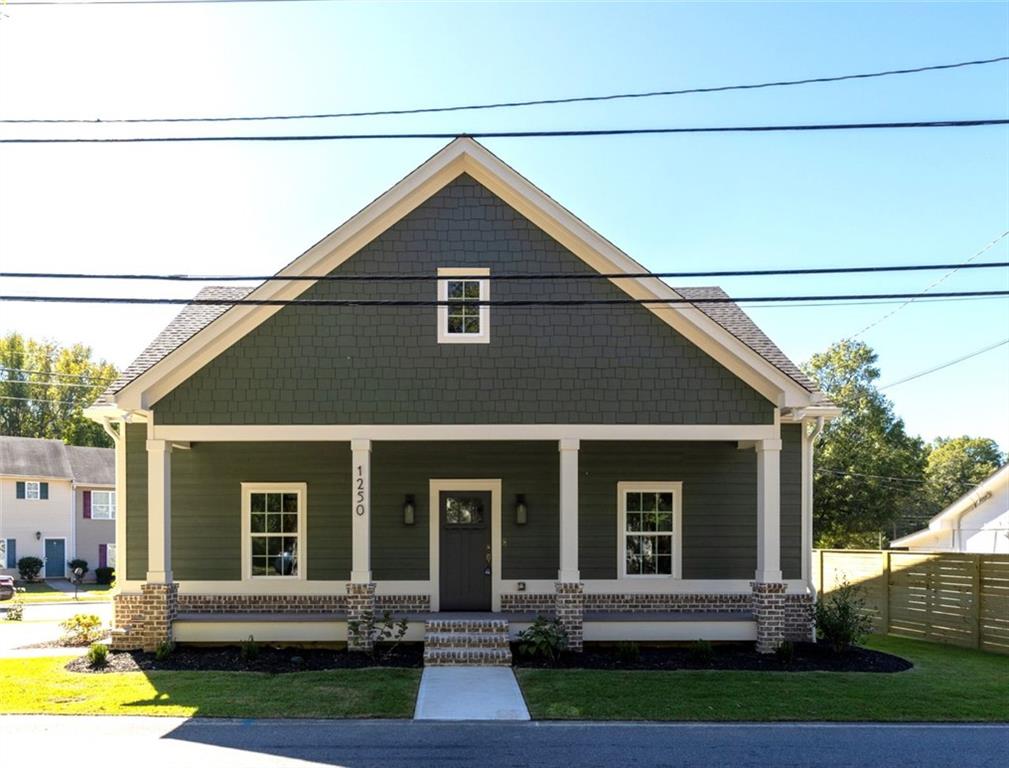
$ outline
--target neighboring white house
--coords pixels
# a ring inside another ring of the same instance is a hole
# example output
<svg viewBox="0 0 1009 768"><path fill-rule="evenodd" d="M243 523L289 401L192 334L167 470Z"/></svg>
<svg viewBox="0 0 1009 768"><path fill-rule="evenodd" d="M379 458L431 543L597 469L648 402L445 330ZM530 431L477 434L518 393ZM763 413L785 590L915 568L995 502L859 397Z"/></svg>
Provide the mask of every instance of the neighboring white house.
<svg viewBox="0 0 1009 768"><path fill-rule="evenodd" d="M1009 554L1009 463L984 480L976 487L931 519L927 528L913 533L891 542L891 548L904 548L914 551L945 551L993 554Z"/></svg>
<svg viewBox="0 0 1009 768"><path fill-rule="evenodd" d="M94 577L94 568L105 565L115 567L115 463L113 449L67 446L57 440L16 437L0 437L0 574L18 575L17 562L21 557L34 556L41 558L45 563L42 575L47 578L65 578L68 574L67 561L76 558L87 560L89 567L88 579Z"/></svg>

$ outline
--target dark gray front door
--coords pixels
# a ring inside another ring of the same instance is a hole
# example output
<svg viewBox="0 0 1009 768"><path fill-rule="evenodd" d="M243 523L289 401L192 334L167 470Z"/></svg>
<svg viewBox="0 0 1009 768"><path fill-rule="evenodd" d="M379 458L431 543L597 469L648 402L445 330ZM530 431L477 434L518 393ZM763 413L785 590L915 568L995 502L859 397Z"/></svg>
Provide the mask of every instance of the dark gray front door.
<svg viewBox="0 0 1009 768"><path fill-rule="evenodd" d="M65 566L66 562L65 553L65 541L62 539L45 539L44 544L45 568L44 574L46 578L63 578L65 575Z"/></svg>
<svg viewBox="0 0 1009 768"><path fill-rule="evenodd" d="M444 611L491 611L491 496L490 492L442 491L439 498L440 537L440 608Z"/></svg>

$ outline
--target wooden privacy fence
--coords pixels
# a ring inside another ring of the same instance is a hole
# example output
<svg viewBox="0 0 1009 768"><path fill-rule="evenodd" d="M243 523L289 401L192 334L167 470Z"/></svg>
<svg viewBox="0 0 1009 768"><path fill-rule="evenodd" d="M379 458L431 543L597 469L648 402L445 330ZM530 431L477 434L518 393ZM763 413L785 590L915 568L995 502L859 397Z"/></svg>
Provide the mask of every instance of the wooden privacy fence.
<svg viewBox="0 0 1009 768"><path fill-rule="evenodd" d="M829 593L843 581L862 586L875 632L1009 654L1009 555L910 552L870 550L813 550L812 573L818 593Z"/></svg>

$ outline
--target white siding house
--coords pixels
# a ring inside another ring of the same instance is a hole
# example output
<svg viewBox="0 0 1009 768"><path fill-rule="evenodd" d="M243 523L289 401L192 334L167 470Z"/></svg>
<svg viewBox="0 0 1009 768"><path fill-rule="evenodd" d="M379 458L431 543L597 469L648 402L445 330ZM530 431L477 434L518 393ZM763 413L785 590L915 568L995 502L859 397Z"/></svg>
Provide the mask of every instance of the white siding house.
<svg viewBox="0 0 1009 768"><path fill-rule="evenodd" d="M946 551L968 553L999 554L1009 554L1009 464L1007 464L930 520L928 527L891 542L891 548L915 551Z"/></svg>

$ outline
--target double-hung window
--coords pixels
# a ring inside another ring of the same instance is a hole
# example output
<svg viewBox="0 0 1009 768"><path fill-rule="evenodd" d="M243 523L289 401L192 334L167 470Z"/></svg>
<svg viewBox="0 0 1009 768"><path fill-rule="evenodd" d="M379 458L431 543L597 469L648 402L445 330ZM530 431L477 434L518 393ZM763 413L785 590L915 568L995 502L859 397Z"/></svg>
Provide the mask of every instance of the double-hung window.
<svg viewBox="0 0 1009 768"><path fill-rule="evenodd" d="M680 559L682 536L682 482L620 482L618 486L619 555L619 573L621 577L679 578L681 573Z"/></svg>
<svg viewBox="0 0 1009 768"><path fill-rule="evenodd" d="M91 519L108 520L115 519L116 513L116 496L114 491L91 491Z"/></svg>
<svg viewBox="0 0 1009 768"><path fill-rule="evenodd" d="M305 483L270 483L262 484L242 483L243 510L243 577L247 579L273 578L304 579L305 567L305 528L307 491Z"/></svg>
<svg viewBox="0 0 1009 768"><path fill-rule="evenodd" d="M49 482L37 481L16 481L16 498L26 500L46 500L49 498L48 491Z"/></svg>
<svg viewBox="0 0 1009 768"><path fill-rule="evenodd" d="M482 279L490 274L488 268L438 268L438 330L437 337L439 343L489 343L490 310L484 302L490 299L489 279Z"/></svg>

